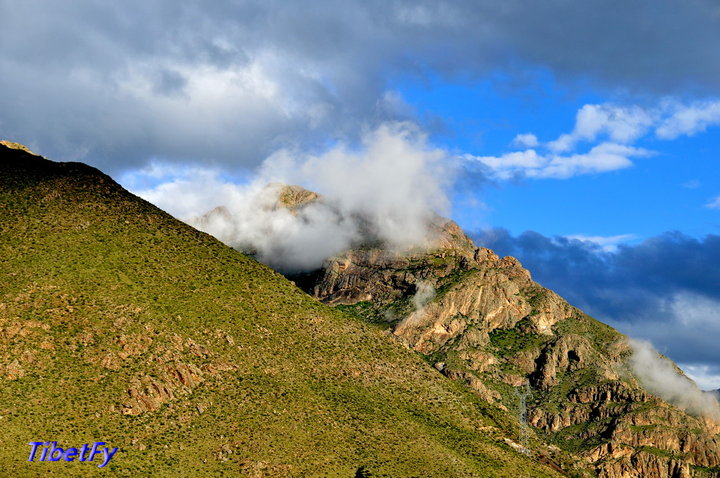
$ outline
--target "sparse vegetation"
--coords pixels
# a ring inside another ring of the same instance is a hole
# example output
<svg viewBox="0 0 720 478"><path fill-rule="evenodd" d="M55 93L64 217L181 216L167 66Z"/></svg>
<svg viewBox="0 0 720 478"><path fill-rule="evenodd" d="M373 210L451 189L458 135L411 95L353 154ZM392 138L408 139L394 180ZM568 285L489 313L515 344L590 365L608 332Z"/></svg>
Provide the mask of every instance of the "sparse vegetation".
<svg viewBox="0 0 720 478"><path fill-rule="evenodd" d="M503 329L499 328L492 331L489 335L491 344L494 348L495 353L501 357L512 357L525 350L539 348L551 339L549 337L525 331L527 320L521 320L512 329Z"/></svg>

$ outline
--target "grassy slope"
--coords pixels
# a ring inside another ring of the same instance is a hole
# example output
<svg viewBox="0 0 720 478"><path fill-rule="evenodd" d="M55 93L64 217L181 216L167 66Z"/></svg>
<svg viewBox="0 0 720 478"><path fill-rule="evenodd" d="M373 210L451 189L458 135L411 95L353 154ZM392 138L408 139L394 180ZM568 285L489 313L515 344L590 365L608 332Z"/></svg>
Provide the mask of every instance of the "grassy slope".
<svg viewBox="0 0 720 478"><path fill-rule="evenodd" d="M510 450L500 439L509 426L472 395L442 377L386 335L312 299L276 273L124 191L108 177L82 164L50 162L0 145L0 341L0 474L16 476L95 474L98 468L84 463L28 463L29 441L54 440L67 447L100 440L121 448L105 470L132 477L151 470L155 476L254 475L353 476L362 465L376 476L550 476L551 471ZM194 367L202 383L176 387L159 409L133 416L120 413L141 378L163 380L178 365Z"/></svg>

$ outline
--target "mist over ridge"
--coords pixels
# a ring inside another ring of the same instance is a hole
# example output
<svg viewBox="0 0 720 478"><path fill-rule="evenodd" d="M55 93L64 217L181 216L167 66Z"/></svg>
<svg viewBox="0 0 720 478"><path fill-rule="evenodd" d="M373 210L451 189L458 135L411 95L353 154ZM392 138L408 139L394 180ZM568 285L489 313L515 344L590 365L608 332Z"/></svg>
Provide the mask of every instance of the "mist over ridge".
<svg viewBox="0 0 720 478"><path fill-rule="evenodd" d="M447 215L450 207L447 191L455 174L454 161L443 151L430 146L425 135L411 123L387 123L365 134L361 148L355 150L339 143L319 155L301 154L283 149L266 159L254 178L242 186L225 181L215 172L191 170L184 176L143 191L138 191L139 195L232 246L254 254L260 260L280 270L294 272L316 269L329 257L367 242L376 242L391 250L400 250L427 243L430 224L440 215ZM284 184L297 184L321 194L318 199L295 210L277 206L278 194ZM220 205L222 209L207 213Z"/></svg>

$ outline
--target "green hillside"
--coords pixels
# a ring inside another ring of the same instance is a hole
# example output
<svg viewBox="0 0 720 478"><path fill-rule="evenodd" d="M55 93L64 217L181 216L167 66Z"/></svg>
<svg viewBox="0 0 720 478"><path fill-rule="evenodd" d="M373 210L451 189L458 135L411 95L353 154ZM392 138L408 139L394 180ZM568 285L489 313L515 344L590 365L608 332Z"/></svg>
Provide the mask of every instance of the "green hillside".
<svg viewBox="0 0 720 478"><path fill-rule="evenodd" d="M0 448L0 476L69 476L105 473L122 476L507 476L552 477L556 473L508 447L502 438L517 439L518 431L502 413L440 374L390 336L306 295L281 275L184 224L122 189L109 177L80 163L57 163L0 145ZM101 441L120 450L101 471L92 462L27 462L33 441L55 441L64 448Z"/></svg>

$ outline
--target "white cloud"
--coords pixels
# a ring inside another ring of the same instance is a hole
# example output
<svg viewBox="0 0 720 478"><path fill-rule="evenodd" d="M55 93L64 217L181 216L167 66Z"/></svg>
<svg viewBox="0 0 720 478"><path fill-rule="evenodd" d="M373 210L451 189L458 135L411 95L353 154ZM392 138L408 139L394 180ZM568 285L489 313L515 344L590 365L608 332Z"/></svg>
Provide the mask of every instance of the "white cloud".
<svg viewBox="0 0 720 478"><path fill-rule="evenodd" d="M413 296L411 300L415 310L416 311L423 309L435 296L436 292L433 286L427 282L421 281L418 282L416 292Z"/></svg>
<svg viewBox="0 0 720 478"><path fill-rule="evenodd" d="M697 383L700 388L704 390L715 390L720 389L720 374L717 372L716 367L712 367L706 364L689 364L681 363L677 365L684 370L687 376Z"/></svg>
<svg viewBox="0 0 720 478"><path fill-rule="evenodd" d="M582 174L606 172L626 168L632 166L631 157L645 157L651 155L650 151L644 149L612 143L603 143L594 147L587 153L568 156L553 156L548 164L540 170L531 173L528 175L540 178L567 178Z"/></svg>
<svg viewBox="0 0 720 478"><path fill-rule="evenodd" d="M645 149L612 143L601 143L586 153L563 156L550 153L543 155L532 149L518 152L513 152L500 156L476 156L466 155L465 159L478 161L488 167L493 175L501 179L506 179L518 176L534 178L549 178L564 179L579 175L606 172L622 169L632 166L631 158L648 156L653 153Z"/></svg>
<svg viewBox="0 0 720 478"><path fill-rule="evenodd" d="M716 384L720 381L720 369L717 364L717 338L720 334L720 300L699 293L684 291L671 292L661 291L645 306L644 310L631 313L631 317L626 317L621 320L613 320L606 316L603 320L627 335L652 342L665 354L669 356L689 372L688 375L697 380L703 389L717 388ZM628 285L628 290L635 290L641 301L644 294L641 290Z"/></svg>
<svg viewBox="0 0 720 478"><path fill-rule="evenodd" d="M251 185L245 188L223 180L219 170L196 167L181 167L164 164L159 165L154 164L150 167L120 177L120 182L126 187L148 201L179 218L186 219L203 214L214 207L225 204L240 203L249 190L251 196L256 195L257 186ZM158 179L157 175L153 176L159 170L163 170L160 181L147 181ZM147 188L142 187L149 182L156 184Z"/></svg>
<svg viewBox="0 0 720 478"><path fill-rule="evenodd" d="M601 135L606 135L612 142L625 144L633 142L645 134L653 123L654 119L651 113L637 106L620 106L609 104L586 104L577 113L575 126L572 133L562 135L556 140L549 143L548 147L552 150L558 152L566 152L572 150L578 141L594 141Z"/></svg>
<svg viewBox="0 0 720 478"><path fill-rule="evenodd" d="M562 134L555 140L547 143L547 147L552 151L559 152L564 152L571 151L575 147L576 139L572 134Z"/></svg>
<svg viewBox="0 0 720 478"><path fill-rule="evenodd" d="M652 393L669 402L695 415L700 415L720 421L720 404L716 398L701 391L694 382L677 371L669 360L661 356L648 341L630 340L630 344L634 350L630 360L630 365L642 384Z"/></svg>
<svg viewBox="0 0 720 478"><path fill-rule="evenodd" d="M656 129L656 135L662 139L671 140L684 135L691 136L700 132L704 132L708 127L720 124L720 100L707 100L687 105L672 104L668 107L673 111L670 115L663 119Z"/></svg>
<svg viewBox="0 0 720 478"><path fill-rule="evenodd" d="M427 238L429 222L436 213L447 214L449 202L444 190L452 182L453 164L444 151L430 147L424 134L410 123L387 123L364 135L361 149L353 150L342 144L334 146L321 154L309 154L283 150L271 155L263 164L257 177L245 185L238 185L223 179L218 172L192 168L178 169L176 177L167 177L159 184L135 192L160 207L210 233L233 247L257 253L259 259L279 269L291 271L317 269L326 258L350 248L369 236L385 242L389 247L399 249L422 244ZM284 208L276 208L277 187L268 188L267 183L300 184L323 194L324 199L294 215ZM192 219L218 206L225 206L228 214L217 214L205 222ZM125 176L127 187L145 182L140 173ZM151 167L147 175L154 175L163 168Z"/></svg>
<svg viewBox="0 0 720 478"><path fill-rule="evenodd" d="M532 133L518 134L510 144L524 149L520 151L512 151L499 156L478 156L466 155L466 158L481 161L499 180L517 177L548 178L569 178L577 175L613 171L630 167L634 158L651 156L654 152L633 145L639 140L653 132L659 139L674 139L681 135L692 135L720 122L720 100L708 100L704 102L684 105L675 100L665 98L654 108L647 108L635 105L595 104L586 104L577 111L574 128L570 133L561 134L554 140L543 143ZM578 152L582 143L590 143L587 152ZM713 201L707 207L720 207L720 198L717 205Z"/></svg>
<svg viewBox="0 0 720 478"><path fill-rule="evenodd" d="M508 153L500 157L490 156L476 157L468 154L465 158L479 161L494 171L498 171L500 177L507 177L511 176L513 171L535 170L540 168L549 161L540 155L533 149L528 150Z"/></svg>
<svg viewBox="0 0 720 478"><path fill-rule="evenodd" d="M536 135L532 134L519 134L512 140L512 145L521 147L532 148L536 148L540 144Z"/></svg>
<svg viewBox="0 0 720 478"><path fill-rule="evenodd" d="M715 209L720 209L720 196L718 196L706 204L707 209L708 208Z"/></svg>

